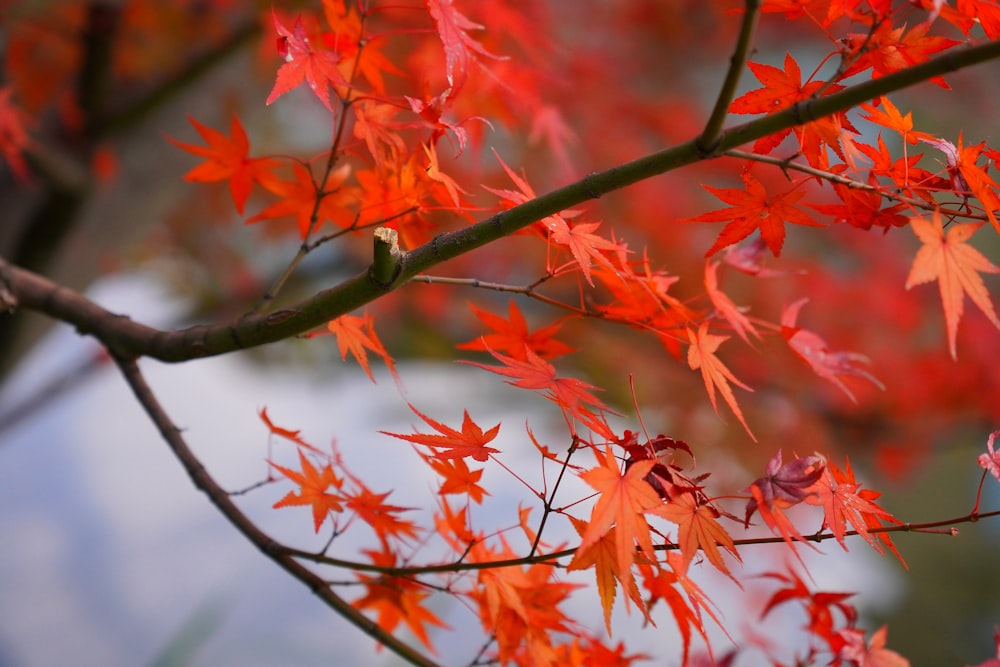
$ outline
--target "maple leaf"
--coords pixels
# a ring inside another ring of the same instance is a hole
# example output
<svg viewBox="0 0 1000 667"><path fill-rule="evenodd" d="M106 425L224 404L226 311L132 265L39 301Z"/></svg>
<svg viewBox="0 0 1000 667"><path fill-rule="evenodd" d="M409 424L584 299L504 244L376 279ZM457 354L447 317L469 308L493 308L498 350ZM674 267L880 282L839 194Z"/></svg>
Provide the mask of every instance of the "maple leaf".
<svg viewBox="0 0 1000 667"><path fill-rule="evenodd" d="M410 435L379 431L383 434L430 447L434 450L433 457L444 459L461 458L469 456L478 461L487 461L490 455L500 451L485 445L496 438L500 427L499 423L485 432L472 420L467 410L465 410L461 432L455 430L426 416L410 405L410 409L435 430L439 435L415 433Z"/></svg>
<svg viewBox="0 0 1000 667"><path fill-rule="evenodd" d="M276 160L268 158L250 158L248 137L237 115L233 113L229 137L214 129L201 124L189 114L188 119L208 145L202 146L180 142L168 137L169 141L184 150L207 159L204 163L193 168L184 175L185 180L199 182L214 182L228 179L231 196L238 212L242 214L254 182L260 183L270 175L273 168L279 164Z"/></svg>
<svg viewBox="0 0 1000 667"><path fill-rule="evenodd" d="M647 559L655 561L649 527L643 515L648 510L662 504L662 500L650 484L643 479L655 465L655 461L640 461L633 464L622 474L616 459L608 446L603 453L598 449L594 450L599 466L580 473L580 478L600 493L581 541L570 567L584 559L587 550L598 542L611 528L615 526L614 556L618 567L616 576L626 590L630 590L634 580L631 569L636 556L636 544Z"/></svg>
<svg viewBox="0 0 1000 667"><path fill-rule="evenodd" d="M719 262L713 261L706 262L704 281L707 293L713 305L720 315L732 326L734 330L745 342L749 343L749 333L759 340L761 336L751 321L744 315L743 310L736 306L734 302L719 288L718 274Z"/></svg>
<svg viewBox="0 0 1000 667"><path fill-rule="evenodd" d="M528 658L531 663L518 662L540 667L558 667L552 639L553 633L579 634L579 630L564 613L560 606L578 585L553 580L557 569L548 564L535 564L526 569L519 567L491 568L480 570L476 587L467 594L478 604L480 618L486 631L493 634L496 640L498 657L501 664L512 664L516 657ZM513 552L502 538L503 550L499 551L487 547L483 541L479 541L469 550L468 557L473 562L485 562L514 557Z"/></svg>
<svg viewBox="0 0 1000 667"><path fill-rule="evenodd" d="M918 252L906 282L906 288L938 279L952 359L957 359L956 342L958 325L964 310L964 298L966 294L985 315L993 325L1000 329L1000 323L987 290L978 272L1000 274L1000 268L992 264L976 249L966 242L981 227L983 223L970 223L953 226L946 235L940 213L935 211L930 221L923 218L914 218L911 222L911 229L924 244Z"/></svg>
<svg viewBox="0 0 1000 667"><path fill-rule="evenodd" d="M390 633L402 622L430 651L434 650L427 633L428 625L448 630L450 628L425 606L425 600L429 597L428 588L409 578L397 576L359 574L359 579L366 588L366 594L351 603L355 608L362 610L373 610L377 613L376 622L379 627ZM388 568L397 566L397 555L383 545L382 551L364 550L374 565Z"/></svg>
<svg viewBox="0 0 1000 667"><path fill-rule="evenodd" d="M458 185L452 177L441 171L439 164L435 146L432 144L423 144L422 147L428 160L426 171L428 178L442 185L449 195L451 202L456 209L461 209L462 205L458 192L468 193Z"/></svg>
<svg viewBox="0 0 1000 667"><path fill-rule="evenodd" d="M392 121L399 109L393 105L375 102L368 99L359 99L352 106L354 117L353 133L355 137L363 140L375 163L376 169L381 170L385 161L395 164L400 163L400 156L406 152L405 142L399 132L401 125Z"/></svg>
<svg viewBox="0 0 1000 667"><path fill-rule="evenodd" d="M653 508L647 512L666 519L678 525L679 532L677 542L686 563L689 564L699 549L703 552L711 564L735 581L735 579L727 567L718 548L722 547L738 560L742 561L731 536L718 522L719 512L707 504L698 502L693 493L679 493L667 503Z"/></svg>
<svg viewBox="0 0 1000 667"><path fill-rule="evenodd" d="M810 99L821 92L826 95L841 91L844 86L827 84L821 81L811 81L803 84L800 67L791 55L786 52L782 69L761 63L748 62L748 66L763 87L749 91L732 102L730 108L731 113L746 114L773 114L798 102ZM821 151L821 144L826 143L839 155L841 151L839 141L841 129L854 130L844 113L840 112L833 115L780 131L757 140L753 147L754 152L765 154L769 153L794 131L802 149L811 165L825 169L825 151Z"/></svg>
<svg viewBox="0 0 1000 667"><path fill-rule="evenodd" d="M380 341L374 328L374 321L371 315L365 311L364 316L344 315L328 322L327 327L328 331L337 337L337 341L342 361L346 359L349 352L357 361L371 381L376 382L369 366L367 352L371 351L383 360L393 377L398 382L398 375L392 358Z"/></svg>
<svg viewBox="0 0 1000 667"><path fill-rule="evenodd" d="M305 82L326 108L332 112L329 91L330 86L349 86L338 68L340 56L333 51L315 50L308 36L301 16L297 18L291 32L280 22L272 7L273 23L278 34L277 43L278 54L286 61L279 69L276 77L276 81L265 103L270 105L281 96Z"/></svg>
<svg viewBox="0 0 1000 667"><path fill-rule="evenodd" d="M987 441L987 453L981 454L978 458L978 464L982 467L1000 482L1000 450L994 451L994 442L1000 434L1000 429L990 434Z"/></svg>
<svg viewBox="0 0 1000 667"><path fill-rule="evenodd" d="M806 503L823 506L825 516L824 523L844 550L847 550L845 539L848 523L879 555L885 552L870 532L869 528L880 526L882 521L901 523L888 512L873 502L879 494L868 490L862 491L854 478L854 474L848 459L843 472L829 461L823 475L814 487L818 495L805 498ZM887 533L879 533L877 537L899 557Z"/></svg>
<svg viewBox="0 0 1000 667"><path fill-rule="evenodd" d="M270 462L268 463L289 479L301 487L299 492L290 492L272 506L276 509L288 506L310 505L312 509L315 529L317 533L330 512L338 513L343 511L343 497L329 492L331 488L339 490L343 483L343 479L337 478L329 462L318 470L300 450L299 455L301 472L289 469Z"/></svg>
<svg viewBox="0 0 1000 667"><path fill-rule="evenodd" d="M888 97L883 96L878 99L876 104L863 103L859 106L870 114L862 117L869 121L895 131L899 133L904 142L915 145L921 140L929 140L933 138L930 134L913 130L912 112L908 112L904 117ZM877 107L882 106L882 111Z"/></svg>
<svg viewBox="0 0 1000 667"><path fill-rule="evenodd" d="M546 219L545 224L550 233L550 240L569 249L589 284L593 287L594 283L591 275L592 259L616 274L616 269L604 253L624 250L623 246L592 233L602 223L577 223L571 227L562 217L551 217Z"/></svg>
<svg viewBox="0 0 1000 667"><path fill-rule="evenodd" d="M279 201L245 221L248 225L267 219L294 216L300 236L304 241L323 221L331 221L343 228L349 228L356 223L356 213L349 207L358 201L357 188L343 186L351 172L351 166L346 164L330 172L324 185L316 183L309 168L299 163L292 163L293 178L289 180L279 178L270 173L262 176L260 183L268 190L279 197Z"/></svg>
<svg viewBox="0 0 1000 667"><path fill-rule="evenodd" d="M746 506L745 526L749 526L750 520L754 512L758 512L767 527L774 533L780 534L786 543L795 551L794 541L805 542L805 539L784 513L784 510L816 495L817 491L813 488L824 474L826 462L820 455L798 458L788 463L783 463L781 449L768 462L765 476L757 479L746 491L750 491L751 497Z"/></svg>
<svg viewBox="0 0 1000 667"><path fill-rule="evenodd" d="M779 449L769 461L766 468L766 475L755 480L751 486L760 489L760 498L769 506L779 503L784 507L789 507L817 494L812 487L823 475L826 464L825 459L818 455L799 457L788 463L783 463L782 451ZM757 500L752 499L747 503L745 524L749 525L749 520L759 504Z"/></svg>
<svg viewBox="0 0 1000 667"><path fill-rule="evenodd" d="M467 303L476 316L494 332L485 334L475 340L456 345L457 349L486 351L495 350L517 359L526 359L526 350L530 350L543 359L552 359L575 350L554 337L561 327L561 323L552 324L529 332L526 320L513 298L509 302L507 319L481 309L471 302Z"/></svg>
<svg viewBox="0 0 1000 667"><path fill-rule="evenodd" d="M683 647L682 665L688 664L688 657L693 630L697 631L704 641L708 644L708 638L701 612L703 608L717 625L722 628L721 622L711 608L709 600L702 590L687 574L688 563L681 554L671 550L667 555L667 563L670 567L670 571L662 567L655 568L648 564L639 564L639 570L643 578L643 586L651 593L647 605L649 612L657 601L662 600L669 606L682 637ZM677 587L684 591L686 597L679 591Z"/></svg>
<svg viewBox="0 0 1000 667"><path fill-rule="evenodd" d="M759 229L761 237L774 256L780 256L785 234L785 223L819 227L824 225L815 221L804 211L794 205L805 193L799 190L792 190L781 194L770 196L764 186L749 173L743 175L745 189L719 188L705 185L701 186L723 201L733 206L708 212L680 222L716 222L729 221L712 247L705 253L706 257L745 238Z"/></svg>
<svg viewBox="0 0 1000 667"><path fill-rule="evenodd" d="M962 43L945 37L926 35L931 26L929 22L922 23L906 33L906 25L894 29L889 21L883 21L869 34L851 34L843 41L845 62L852 62L842 75L844 79L872 67L872 78L877 78L884 75L907 68L929 59L930 55ZM928 80L946 89L950 88L941 76L935 76Z"/></svg>
<svg viewBox="0 0 1000 667"><path fill-rule="evenodd" d="M608 633L611 634L611 613L619 581L626 588L626 603L631 599L651 623L646 608L634 579L626 583L620 579L622 568L618 560L618 540L616 527L612 526L597 542L585 549L578 549L572 561L567 567L567 571L584 570L594 567L597 586ZM587 523L574 517L570 517L574 527L581 538L586 533ZM631 568L630 563L625 569Z"/></svg>
<svg viewBox="0 0 1000 667"><path fill-rule="evenodd" d="M513 379L506 382L517 387L542 392L543 396L559 405L567 417L579 420L594 432L612 439L614 435L601 413L614 412L592 393L598 387L577 379L557 377L555 368L531 350L525 350L525 359L518 359L487 349L489 353L504 365L499 367L463 360L458 362L486 370Z"/></svg>
<svg viewBox="0 0 1000 667"><path fill-rule="evenodd" d="M718 415L716 391L717 389L752 439L756 439L746 422L733 393L730 382L748 391L754 390L735 377L731 371L716 357L716 352L721 344L730 337L713 335L708 332L708 323L704 321L696 332L688 327L687 332L690 345L688 349L688 365L693 370L701 370L706 389L714 409Z"/></svg>
<svg viewBox="0 0 1000 667"><path fill-rule="evenodd" d="M963 146L963 137L960 132L957 146L944 139L923 140L945 153L947 168L955 193L965 196L970 194L979 199L983 206L985 214L998 233L1000 233L1000 221L995 213L1000 209L1000 196L997 192L1000 185L987 175L984 168L980 168L976 163L985 146L985 142L967 147Z"/></svg>
<svg viewBox="0 0 1000 667"><path fill-rule="evenodd" d="M896 652L885 648L887 633L887 627L883 626L873 633L867 646L865 644L863 631L851 628L841 631L841 635L844 639L846 645L841 648L837 655L838 659L849 660L862 667L910 667L910 662Z"/></svg>
<svg viewBox="0 0 1000 667"><path fill-rule="evenodd" d="M452 0L426 0L429 11L435 22L438 34L444 47L446 76L450 88L448 94L449 99L453 99L465 84L471 63L476 60L475 54L496 58L465 31L472 30L480 30L484 27L468 19L454 7Z"/></svg>
<svg viewBox="0 0 1000 667"><path fill-rule="evenodd" d="M323 454L319 449L307 443L301 438L299 430L291 430L275 425L269 417L266 407L259 409L258 415L272 433L273 434L291 441L300 447L304 448L322 456Z"/></svg>
<svg viewBox="0 0 1000 667"><path fill-rule="evenodd" d="M413 508L391 505L384 502L391 492L375 493L358 480L352 477L352 481L360 488L356 491L346 492L343 496L346 506L373 529L383 544L390 538L400 538L405 537L416 538L418 535L416 523L401 519L396 516L400 512L412 510Z"/></svg>
<svg viewBox="0 0 1000 667"><path fill-rule="evenodd" d="M792 351L810 366L817 375L831 382L843 391L855 404L858 400L842 380L840 376L854 376L864 378L884 391L885 387L875 376L857 365L870 363L868 357L859 353L846 351L831 351L825 340L817 334L809 330L796 326L799 310L810 299L804 298L786 307L782 310L781 332Z"/></svg>
<svg viewBox="0 0 1000 667"><path fill-rule="evenodd" d="M441 495L453 494L466 496L476 504L481 504L485 495L490 495L479 483L483 474L483 469L471 470L464 458L443 459L421 454L421 458L431 466L433 470L444 478L437 492Z"/></svg>
<svg viewBox="0 0 1000 667"><path fill-rule="evenodd" d="M835 630L835 611L844 617L849 626L853 625L857 617L857 609L847 601L854 593L818 591L811 591L797 574L792 572L788 575L776 572L768 572L762 576L780 581L788 585L774 593L765 606L761 615L762 619L778 606L791 601L799 601L804 606L809 618L806 628L810 633L829 643L834 650L843 644L839 631Z"/></svg>
<svg viewBox="0 0 1000 667"><path fill-rule="evenodd" d="M822 81L807 82L803 87L800 67L791 54L786 52L782 69L762 63L748 62L747 65L761 84L761 88L751 90L734 100L730 106L730 112L740 114L774 113L799 101L810 97L825 86Z"/></svg>

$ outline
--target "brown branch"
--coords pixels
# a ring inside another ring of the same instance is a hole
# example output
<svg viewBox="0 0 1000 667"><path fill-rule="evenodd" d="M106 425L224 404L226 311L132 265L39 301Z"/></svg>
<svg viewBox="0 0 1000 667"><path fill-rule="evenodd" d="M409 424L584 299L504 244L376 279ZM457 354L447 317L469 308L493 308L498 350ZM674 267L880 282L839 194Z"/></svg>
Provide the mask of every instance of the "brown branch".
<svg viewBox="0 0 1000 667"><path fill-rule="evenodd" d="M212 503L230 523L265 555L293 577L301 582L327 605L352 624L411 664L423 667L440 667L437 663L384 630L332 590L326 581L297 561L292 551L284 547L262 531L240 510L225 491L219 486L187 444L178 428L164 410L143 377L135 359L118 356L114 356L115 361L137 399L197 488L206 494Z"/></svg>
<svg viewBox="0 0 1000 667"><path fill-rule="evenodd" d="M706 154L697 138L684 143L587 176L578 181L504 211L471 226L441 234L401 257L402 270L391 285L380 284L367 270L335 286L288 307L269 313L249 313L233 321L169 332L146 327L109 313L80 295L0 259L0 271L23 308L37 310L76 326L81 332L95 335L110 349L123 356L149 356L169 363L212 356L282 340L305 332L375 300L432 267L499 240L542 219L602 195L701 160L718 157L729 150L761 138L851 108L860 103L952 71L1000 58L1000 39L978 45L954 50L909 68L844 89L822 98L802 101L786 109L720 132L715 150Z"/></svg>

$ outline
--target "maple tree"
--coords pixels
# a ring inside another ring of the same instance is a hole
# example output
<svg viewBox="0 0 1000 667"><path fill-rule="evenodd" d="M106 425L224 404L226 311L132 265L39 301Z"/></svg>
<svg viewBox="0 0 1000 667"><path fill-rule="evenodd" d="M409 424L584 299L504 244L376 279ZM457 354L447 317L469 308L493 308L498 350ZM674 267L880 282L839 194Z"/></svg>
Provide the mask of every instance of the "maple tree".
<svg viewBox="0 0 1000 667"><path fill-rule="evenodd" d="M867 623L851 592L822 590L805 559L826 541L847 552L862 544L907 566L898 532L957 534L957 526L1000 514L980 506L986 484L1000 479L1000 322L993 304L1000 215L1000 151L972 130L929 119L920 95L952 100L955 73L995 78L1000 56L1000 3L995 0L735 0L580 4L439 0L389 2L339 0L254 6L220 1L196 3L61 3L42 12L25 6L10 14L0 98L0 153L8 182L35 206L0 252L0 356L7 367L32 335L23 315L38 313L96 339L184 469L234 528L349 623L412 665L437 665L457 622L434 603L453 599L484 633L480 651L447 664L560 665L703 664L908 665L889 626ZM142 359L189 363L266 346L313 350L385 389L384 400L419 418L409 433L374 425L370 442L316 446L293 425L260 409L261 442L269 441L267 478L227 491L208 470L140 370ZM151 257L182 256L193 314L186 328L160 329L111 313L50 273L47 259L90 196L126 177L125 135L181 90L241 49L253 63L232 86L247 98L207 95L218 123L183 109L155 148L186 162L167 177L189 185L138 246ZM980 449L967 457L968 472L983 471L967 491L971 511L952 518L912 516L863 483L866 471L904 479L957 437L960 427L976 431ZM495 420L456 391L451 414L434 415L407 391L407 356L446 356L471 376L531 393L533 411L519 422ZM670 625L681 640L662 655L643 655L615 638L621 624ZM353 471L354 455L383 457L431 479L423 496L403 495L393 469L369 480ZM271 493L270 510L302 524L301 543L283 543L266 534L242 497ZM748 618L734 620L698 582L719 573ZM768 619L797 605L799 642L766 636ZM594 586L604 627L584 624L575 598ZM494 498L500 476L523 492L515 507ZM341 548L347 532L370 540L354 552ZM996 116L996 100L982 99L979 114ZM326 254L336 260L321 273L309 268ZM748 556L769 545L766 568Z"/></svg>

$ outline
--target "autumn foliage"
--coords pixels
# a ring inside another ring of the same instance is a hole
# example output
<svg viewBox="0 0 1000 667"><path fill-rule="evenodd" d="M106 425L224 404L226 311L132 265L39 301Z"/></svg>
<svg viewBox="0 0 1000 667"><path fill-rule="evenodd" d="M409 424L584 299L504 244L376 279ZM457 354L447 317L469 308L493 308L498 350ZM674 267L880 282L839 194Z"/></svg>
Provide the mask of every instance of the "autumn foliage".
<svg viewBox="0 0 1000 667"><path fill-rule="evenodd" d="M456 623L435 602L452 599L483 631L478 655L446 656L449 665L909 665L892 647L891 627L866 627L851 593L818 589L804 555L822 548L871 549L907 566L892 537L899 530L939 531L992 514L978 507L983 484L969 489L970 514L943 522L888 511L880 492L866 487L864 469L902 478L963 425L980 435L967 468L1000 480L1000 322L994 306L1000 209L1000 151L984 136L920 120L928 115L898 91L913 87L948 101L952 72L993 68L1000 62L1000 4L995 0L769 0L561 4L452 0L390 2L327 0L239 9L239 3L128 3L112 21L117 36L166 19L186 26L183 41L221 47L245 20L258 76L254 108L226 108L218 125L188 114L189 126L162 138L163 150L187 153L185 224L224 231L244 246L288 249L285 268L268 274L239 259L253 295L237 318L215 317L190 330L159 332L99 313L74 291L56 292L36 273L3 261L0 303L67 321L105 345L183 466L200 466L136 369L141 357L183 362L271 343L328 348L337 369L385 385L385 401L411 414L411 430L371 428L372 442L321 446L266 409L259 411L270 471L252 494L274 493L273 507L302 528L302 546L268 543L233 496L201 473L195 478L233 525L346 619L412 664L437 665ZM62 3L45 18L26 10L12 18L0 104L0 155L21 187L49 187L39 117L71 134L87 169L113 182L102 151L129 110L97 105L73 85L93 63L67 35L96 28L83 3ZM524 419L501 421L456 393L447 414L435 414L407 389L407 358L430 350L485 382L522 391L535 407ZM704 590L717 573L754 624L795 606L797 641L748 632ZM424 497L399 497L392 478L362 479L349 464L377 445L377 454L432 481ZM149 81L160 52L141 40L124 40L111 55L112 82ZM321 130L308 149L275 146L255 117L279 115ZM622 624L675 628L679 643L652 657L616 639ZM309 276L307 260L324 252L361 273ZM581 622L577 595L594 588L604 626ZM521 500L499 510L490 498L500 477L517 483ZM763 544L779 544L763 570L747 556ZM345 553L339 536L363 533L367 547ZM234 269L193 253L208 275ZM593 26L607 31L607 44L597 45Z"/></svg>

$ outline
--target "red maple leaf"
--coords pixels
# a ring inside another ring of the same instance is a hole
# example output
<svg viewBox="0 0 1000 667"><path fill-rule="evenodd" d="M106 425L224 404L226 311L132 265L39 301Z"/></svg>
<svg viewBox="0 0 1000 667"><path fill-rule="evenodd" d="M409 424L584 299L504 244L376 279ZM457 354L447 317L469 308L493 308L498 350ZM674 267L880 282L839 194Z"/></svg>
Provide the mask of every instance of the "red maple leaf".
<svg viewBox="0 0 1000 667"><path fill-rule="evenodd" d="M910 67L926 60L933 54L961 43L945 37L926 35L930 27L930 22L921 23L907 33L905 25L894 29L889 21L882 21L871 34L851 34L844 41L844 57L847 62L853 62L842 75L844 79L872 67L872 77L875 78ZM936 76L928 80L946 89L950 88L941 76Z"/></svg>
<svg viewBox="0 0 1000 667"><path fill-rule="evenodd" d="M751 321L744 313L745 309L738 308L726 293L720 290L718 276L718 269L721 263L714 261L706 261L704 281L707 293L718 314L728 322L734 330L745 342L749 343L749 335L753 335L756 339L760 339L760 335Z"/></svg>
<svg viewBox="0 0 1000 667"><path fill-rule="evenodd" d="M169 141L186 151L205 158L206 161L187 172L184 177L186 181L207 182L214 182L228 179L230 192L237 210L241 215L255 181L259 183L271 175L271 169L279 164L276 160L268 158L250 158L248 137L237 115L233 113L229 137L214 129L203 125L189 114L188 119L208 145L202 146L180 142L168 137Z"/></svg>
<svg viewBox="0 0 1000 667"><path fill-rule="evenodd" d="M329 96L329 86L349 86L337 67L341 57L335 52L327 50L314 50L301 16L297 18L292 31L288 30L279 20L272 8L273 23L278 34L277 43L278 54L286 61L278 70L275 84L266 101L267 106L271 104L280 96L306 82L319 100L332 112Z"/></svg>
<svg viewBox="0 0 1000 667"><path fill-rule="evenodd" d="M452 0L427 0L427 5L431 15L435 22L438 34L444 47L446 77L449 84L448 99L454 98L464 85L471 65L476 59L475 54L496 58L494 54L489 53L482 45L471 37L466 31L471 30L480 30L484 27L468 19L454 7Z"/></svg>
<svg viewBox="0 0 1000 667"><path fill-rule="evenodd" d="M1000 274L1000 267L995 266L975 248L966 242L984 223L971 223L955 225L945 234L943 223L939 212L935 211L930 221L922 218L913 218L910 227L923 243L915 258L906 283L906 288L934 280L938 281L945 318L950 350L953 358L957 358L956 345L957 329L964 310L964 298L966 294L986 316L993 325L1000 329L1000 323L985 285L978 272Z"/></svg>
<svg viewBox="0 0 1000 667"><path fill-rule="evenodd" d="M472 420L467 410L464 413L462 430L458 431L428 417L410 405L411 410L436 431L438 435L417 433L408 435L379 431L383 434L430 447L434 450L433 457L447 459L470 456L478 461L487 461L491 453L499 453L499 450L485 446L497 436L500 427L499 423L485 432Z"/></svg>
<svg viewBox="0 0 1000 667"><path fill-rule="evenodd" d="M901 523L888 512L873 502L881 494L868 490L862 490L854 478L854 474L848 459L843 472L829 461L823 475L814 487L816 495L805 498L806 503L823 506L825 516L824 523L844 550L847 550L845 539L848 524L864 538L874 550L880 554L884 553L882 546L878 544L868 529L881 526L884 522ZM902 561L888 533L878 533L877 538L884 544Z"/></svg>
<svg viewBox="0 0 1000 667"><path fill-rule="evenodd" d="M389 538L397 538L406 537L415 538L419 535L417 525L413 522L401 519L396 515L402 512L412 510L411 508L387 504L385 501L391 492L376 493L367 487L352 475L351 479L358 488L357 491L344 492L343 497L347 508L353 511L355 515L370 526L384 545Z"/></svg>
<svg viewBox="0 0 1000 667"><path fill-rule="evenodd" d="M578 419L594 432L608 438L614 438L614 434L603 417L602 412L614 412L591 392L598 388L579 379L558 377L554 367L529 349L523 359L513 358L488 349L489 353L504 365L495 366L462 360L458 363L472 365L511 378L508 383L516 387L538 391L545 397L561 407L568 419ZM570 427L575 431L571 422Z"/></svg>
<svg viewBox="0 0 1000 667"><path fill-rule="evenodd" d="M782 312L781 333L794 353L809 365L817 375L831 382L844 391L852 401L857 402L856 397L842 380L840 376L854 376L866 379L881 389L885 389L884 385L875 377L858 364L869 364L869 358L859 353L847 351L831 351L825 340L817 334L809 330L796 326L799 310L809 299L805 298L785 307Z"/></svg>
<svg viewBox="0 0 1000 667"><path fill-rule="evenodd" d="M8 85L0 88L0 153L16 177L23 182L28 182L30 178L29 171L22 154L31 144L27 129L31 123L30 117L18 106L12 100L14 89Z"/></svg>
<svg viewBox="0 0 1000 667"><path fill-rule="evenodd" d="M296 484L300 486L300 492L290 492L272 506L276 509L288 506L308 505L312 507L315 529L317 533L330 512L338 513L343 511L343 496L327 492L331 489L340 490L344 480L337 478L329 462L318 470L299 449L299 455L301 472L289 469L269 461L270 465Z"/></svg>
<svg viewBox="0 0 1000 667"><path fill-rule="evenodd" d="M705 254L709 257L716 252L745 238L759 229L761 237L775 256L780 255L785 235L785 223L819 227L823 226L794 204L804 196L804 191L794 189L777 195L769 195L765 187L748 172L743 175L744 189L728 188L716 188L705 185L701 186L725 202L733 206L709 212L681 221L686 222L728 222L713 246Z"/></svg>
<svg viewBox="0 0 1000 667"><path fill-rule="evenodd" d="M575 349L554 338L562 324L556 323L529 332L525 318L514 300L510 300L507 319L481 309L471 302L468 305L482 322L493 331L474 340L457 345L457 349L486 351L495 350L517 359L525 359L527 349L544 359L551 359L571 352Z"/></svg>

